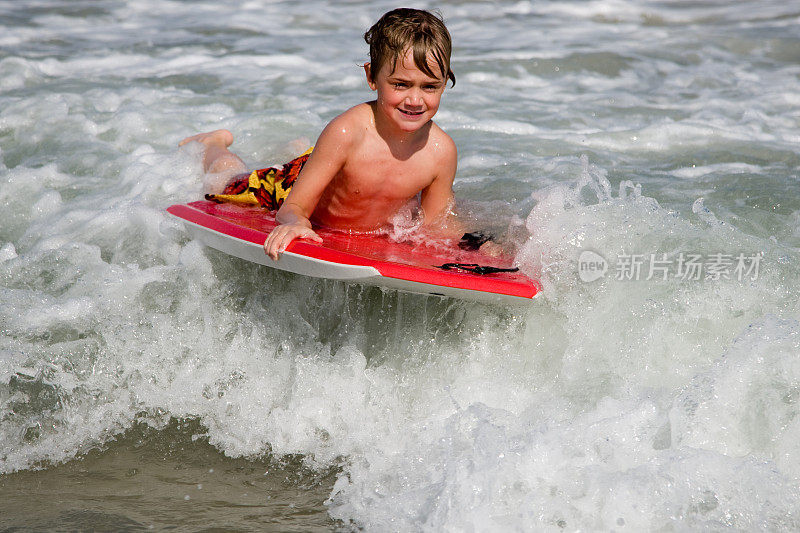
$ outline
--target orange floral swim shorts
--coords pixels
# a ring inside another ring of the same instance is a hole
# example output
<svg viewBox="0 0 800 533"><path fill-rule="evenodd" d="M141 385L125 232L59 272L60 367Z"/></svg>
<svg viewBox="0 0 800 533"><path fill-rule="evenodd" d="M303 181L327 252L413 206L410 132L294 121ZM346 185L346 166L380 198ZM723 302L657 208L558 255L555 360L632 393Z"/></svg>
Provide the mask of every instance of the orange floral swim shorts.
<svg viewBox="0 0 800 533"><path fill-rule="evenodd" d="M237 175L230 181L221 194L206 194L205 199L217 202L231 202L252 205L258 205L269 210L276 210L281 206L312 151L312 147L300 156L281 166L271 167Z"/></svg>

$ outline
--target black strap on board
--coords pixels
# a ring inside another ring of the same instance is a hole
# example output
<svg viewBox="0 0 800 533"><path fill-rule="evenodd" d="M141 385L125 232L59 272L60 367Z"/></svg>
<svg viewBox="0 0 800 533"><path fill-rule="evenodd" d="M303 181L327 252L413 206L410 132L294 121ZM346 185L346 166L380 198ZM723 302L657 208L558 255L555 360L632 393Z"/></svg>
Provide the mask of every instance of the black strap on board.
<svg viewBox="0 0 800 533"><path fill-rule="evenodd" d="M503 272L516 272L520 269L516 267L510 268L503 268L488 266L483 266L478 264L456 263L445 263L436 267L445 270L459 270L482 275Z"/></svg>

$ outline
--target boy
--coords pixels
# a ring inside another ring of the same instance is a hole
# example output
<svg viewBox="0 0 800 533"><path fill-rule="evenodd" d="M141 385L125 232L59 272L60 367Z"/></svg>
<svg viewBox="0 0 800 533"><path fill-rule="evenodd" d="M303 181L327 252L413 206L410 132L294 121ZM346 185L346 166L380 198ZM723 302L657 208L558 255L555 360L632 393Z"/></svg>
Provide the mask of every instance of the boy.
<svg viewBox="0 0 800 533"><path fill-rule="evenodd" d="M450 35L441 19L426 11L403 8L387 12L364 36L370 47L370 62L364 65L367 82L378 98L349 109L331 121L322 132L312 152L298 166L302 167L287 196L278 209L276 219L279 224L269 235L264 245L265 252L275 261L294 238L322 240L313 229L312 223L335 228L365 231L382 227L402 207L420 193L420 208L424 226L443 223L453 203L452 187L456 169L457 151L453 140L431 120L437 111L448 78L455 85L455 77L449 67L451 48ZM232 134L224 129L183 139L180 145L196 140L205 145L204 164L206 172L228 176L244 171L246 167L240 158L228 150L233 141Z"/></svg>

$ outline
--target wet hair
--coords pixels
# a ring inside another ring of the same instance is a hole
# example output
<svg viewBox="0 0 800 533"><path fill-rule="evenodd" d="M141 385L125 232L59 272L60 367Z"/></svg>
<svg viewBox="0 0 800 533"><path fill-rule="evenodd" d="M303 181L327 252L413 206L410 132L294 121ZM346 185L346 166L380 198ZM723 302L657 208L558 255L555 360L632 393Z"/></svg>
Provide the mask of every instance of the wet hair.
<svg viewBox="0 0 800 533"><path fill-rule="evenodd" d="M450 69L451 37L441 17L428 11L409 8L398 8L386 13L363 35L370 48L371 71L373 76L388 62L395 66L397 59L402 60L404 53L411 48L415 66L425 74L438 79L442 74L455 85L456 77ZM439 67L440 74L434 73L428 62L429 53Z"/></svg>

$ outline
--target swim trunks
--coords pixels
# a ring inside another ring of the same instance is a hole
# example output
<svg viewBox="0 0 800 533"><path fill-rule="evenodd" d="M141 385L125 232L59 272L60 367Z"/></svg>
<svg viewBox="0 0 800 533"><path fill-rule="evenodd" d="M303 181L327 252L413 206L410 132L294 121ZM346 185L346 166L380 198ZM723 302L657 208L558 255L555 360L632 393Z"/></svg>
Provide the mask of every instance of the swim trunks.
<svg viewBox="0 0 800 533"><path fill-rule="evenodd" d="M221 194L206 194L205 199L217 202L231 202L252 205L259 205L269 210L276 210L281 206L312 151L313 146L300 156L281 166L271 167L237 175L230 181Z"/></svg>

